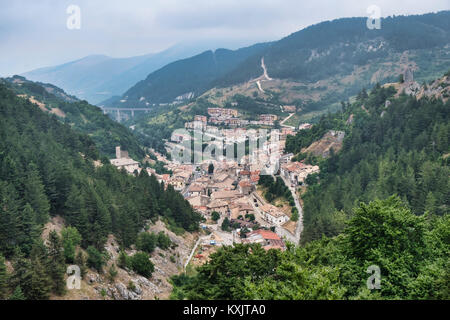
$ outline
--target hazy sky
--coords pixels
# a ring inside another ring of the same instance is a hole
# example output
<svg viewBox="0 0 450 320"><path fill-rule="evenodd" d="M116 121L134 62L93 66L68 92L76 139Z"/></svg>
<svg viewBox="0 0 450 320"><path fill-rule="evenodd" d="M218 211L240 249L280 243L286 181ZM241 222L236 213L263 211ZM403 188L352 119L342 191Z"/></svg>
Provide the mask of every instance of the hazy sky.
<svg viewBox="0 0 450 320"><path fill-rule="evenodd" d="M450 9L450 0L341 0L337 1L325 0L304 1L300 0L69 0L0 0L0 76L22 73L40 67L55 65L93 54L104 54L115 57L124 57L157 52L178 43L205 41L217 43L232 49L257 42L276 40L311 24L342 17L368 16L366 10L372 4L380 7L382 16L406 14L416 14ZM81 13L81 30L71 30L67 29L67 7L72 4L79 6Z"/></svg>

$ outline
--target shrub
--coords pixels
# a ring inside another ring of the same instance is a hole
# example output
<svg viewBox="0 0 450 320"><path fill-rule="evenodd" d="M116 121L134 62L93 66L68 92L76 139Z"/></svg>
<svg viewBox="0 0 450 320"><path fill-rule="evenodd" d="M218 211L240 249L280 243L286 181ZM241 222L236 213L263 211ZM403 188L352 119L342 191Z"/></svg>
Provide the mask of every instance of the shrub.
<svg viewBox="0 0 450 320"><path fill-rule="evenodd" d="M139 234L137 240L136 245L139 250L149 253L153 252L156 246L159 239L153 234L145 232Z"/></svg>
<svg viewBox="0 0 450 320"><path fill-rule="evenodd" d="M147 278L151 276L153 271L154 271L154 266L152 262L151 263L150 258L148 254L144 252L139 252L137 253L131 257L131 264L133 271Z"/></svg>
<svg viewBox="0 0 450 320"><path fill-rule="evenodd" d="M105 263L105 258L103 254L94 247L90 245L87 249L88 257L87 262L88 266L95 269L100 272L104 271L103 270L103 267Z"/></svg>

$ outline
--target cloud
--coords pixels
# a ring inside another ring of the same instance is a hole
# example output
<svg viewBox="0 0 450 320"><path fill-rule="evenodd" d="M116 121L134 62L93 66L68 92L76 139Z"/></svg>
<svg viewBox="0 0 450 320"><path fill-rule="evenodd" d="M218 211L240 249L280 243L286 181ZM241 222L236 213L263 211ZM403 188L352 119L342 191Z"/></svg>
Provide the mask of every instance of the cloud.
<svg viewBox="0 0 450 320"><path fill-rule="evenodd" d="M319 1L283 0L104 0L39 0L0 0L0 75L9 75L48 65L53 65L92 54L106 54L112 56L130 56L159 51L179 42L210 41L216 43L222 42L233 47L240 45L249 45L255 42L276 40L311 24L342 17L359 16L367 16L366 8L374 3L381 8L383 16L422 13L449 9L448 0L407 0L395 1L389 0ZM66 25L67 15L66 10L70 4L78 5L81 10L81 30L67 30Z"/></svg>

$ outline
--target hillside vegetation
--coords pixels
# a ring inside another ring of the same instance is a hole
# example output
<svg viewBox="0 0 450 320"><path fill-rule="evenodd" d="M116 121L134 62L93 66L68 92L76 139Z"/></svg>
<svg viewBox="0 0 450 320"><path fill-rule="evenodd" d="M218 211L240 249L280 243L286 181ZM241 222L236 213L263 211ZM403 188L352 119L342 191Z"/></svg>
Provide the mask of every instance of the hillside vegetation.
<svg viewBox="0 0 450 320"><path fill-rule="evenodd" d="M87 250L88 256L77 260L79 267L87 265L100 270L105 262L104 246L109 234L115 235L121 247L127 248L136 243L138 234L149 221L163 219L175 230L197 231L200 217L183 197L170 186L166 190L153 176L149 177L144 170L137 178L119 170L108 163L94 163L99 157L99 152L90 136L73 131L68 124L61 123L55 115L49 115L27 100L17 97L16 93L0 83L0 180L0 298L21 296L30 299L47 299L51 293L60 295L64 293L65 262L74 262L64 259L61 238L55 233L51 233L49 243L44 244L40 238L42 229L50 217L61 216L73 229L69 238L72 247L78 245ZM3 256L13 262L13 274L4 273Z"/></svg>
<svg viewBox="0 0 450 320"><path fill-rule="evenodd" d="M102 156L106 156L111 158L115 156L115 147L120 145L124 149L129 151L130 156L138 160L144 159L145 154L135 137L128 129L104 115L98 107L92 105L85 101L81 101L74 97L67 94L61 89L52 85L36 82L29 81L22 77L16 76L11 78L0 79L0 82L11 89L18 95L24 99L29 100L37 104L41 104L41 109L51 113L55 113L60 121L68 125L79 132L89 135L95 143ZM59 112L51 112L57 110Z"/></svg>
<svg viewBox="0 0 450 320"><path fill-rule="evenodd" d="M273 250L266 251L257 245L239 245L222 248L210 256L211 260L197 269L194 276L181 275L172 278L175 287L172 298L203 299L449 299L450 255L450 233L449 204L450 194L449 145L450 72L441 79L433 82L430 94L418 98L397 91L391 86L383 87L376 85L369 94L363 90L353 104L344 103L342 111L324 116L311 130L302 131L287 141L286 149L302 157L301 150L320 138L330 130L343 130L347 133L341 150L322 160L310 159L319 162L321 173L309 176L307 192L302 195L304 206L304 228L300 247L291 246L284 252ZM380 289L370 290L366 284L374 266L380 270Z"/></svg>

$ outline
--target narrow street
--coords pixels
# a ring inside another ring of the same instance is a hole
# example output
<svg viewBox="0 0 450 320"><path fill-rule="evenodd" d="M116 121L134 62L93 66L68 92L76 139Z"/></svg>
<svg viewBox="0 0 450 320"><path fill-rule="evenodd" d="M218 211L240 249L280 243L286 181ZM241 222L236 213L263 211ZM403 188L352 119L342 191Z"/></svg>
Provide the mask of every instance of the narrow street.
<svg viewBox="0 0 450 320"><path fill-rule="evenodd" d="M284 182L287 187L289 188L294 199L295 204L299 214L299 218L296 226L295 235L294 233L295 244L298 245L300 241L301 234L303 230L303 210L301 206L294 186L293 188L290 183L286 178L281 175L280 175Z"/></svg>

